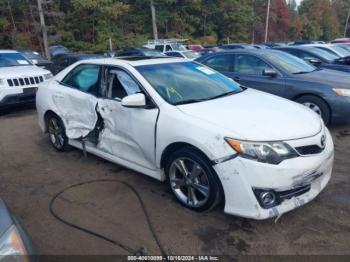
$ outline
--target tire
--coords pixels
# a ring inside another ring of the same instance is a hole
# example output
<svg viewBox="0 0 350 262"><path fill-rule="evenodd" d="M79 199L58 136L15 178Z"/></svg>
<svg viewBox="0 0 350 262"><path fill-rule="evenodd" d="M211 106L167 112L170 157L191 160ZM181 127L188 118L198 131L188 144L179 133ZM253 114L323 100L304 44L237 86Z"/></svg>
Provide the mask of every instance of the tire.
<svg viewBox="0 0 350 262"><path fill-rule="evenodd" d="M327 125L330 123L331 119L331 113L327 103L322 99L318 97L310 95L306 95L301 97L296 100L297 102L302 104L308 107L315 112L321 116L325 124Z"/></svg>
<svg viewBox="0 0 350 262"><path fill-rule="evenodd" d="M217 176L206 157L200 152L189 147L181 149L173 153L167 160L165 168L165 172L167 176L169 185L176 199L184 206L192 210L199 212L206 211L216 206L220 200L222 195L222 190L221 185ZM196 171L193 173L194 167Z"/></svg>
<svg viewBox="0 0 350 262"><path fill-rule="evenodd" d="M68 138L66 135L65 129L64 125L62 121L59 117L55 115L51 115L48 119L47 125L48 127L48 131L50 142L54 149L60 152L62 152L67 151L68 147Z"/></svg>

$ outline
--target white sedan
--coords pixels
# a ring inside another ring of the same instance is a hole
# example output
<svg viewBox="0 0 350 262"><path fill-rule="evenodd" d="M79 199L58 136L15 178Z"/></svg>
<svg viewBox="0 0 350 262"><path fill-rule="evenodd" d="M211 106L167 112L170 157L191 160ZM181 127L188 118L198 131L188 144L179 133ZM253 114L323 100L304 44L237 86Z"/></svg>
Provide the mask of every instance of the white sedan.
<svg viewBox="0 0 350 262"><path fill-rule="evenodd" d="M181 204L196 211L205 211L223 201L225 213L257 219L264 219L278 216L310 201L318 195L328 183L332 171L334 150L331 135L318 115L303 106L272 95L245 88L215 71L197 63L182 59L170 58L146 59L135 58L117 59L112 58L81 61L67 68L54 77L51 81L40 86L37 95L37 107L40 125L43 131L48 133L53 147L59 151L64 151L68 145L78 148L162 181L167 180L175 196Z"/></svg>

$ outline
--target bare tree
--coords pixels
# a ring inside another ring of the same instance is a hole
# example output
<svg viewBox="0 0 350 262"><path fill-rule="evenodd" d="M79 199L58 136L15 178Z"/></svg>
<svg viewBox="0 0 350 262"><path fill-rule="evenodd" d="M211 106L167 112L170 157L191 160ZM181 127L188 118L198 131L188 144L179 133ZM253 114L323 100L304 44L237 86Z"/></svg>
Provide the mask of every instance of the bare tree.
<svg viewBox="0 0 350 262"><path fill-rule="evenodd" d="M8 7L11 18L11 23L12 21L14 31L16 32L17 30L14 19L11 4L10 6L10 2L11 1L7 0Z"/></svg>
<svg viewBox="0 0 350 262"><path fill-rule="evenodd" d="M41 29L43 36L43 41L45 52L46 58L50 60L50 54L48 46L47 32L47 28L45 23L44 12L42 6L42 0L37 0L39 14L40 20Z"/></svg>
<svg viewBox="0 0 350 262"><path fill-rule="evenodd" d="M348 22L350 15L350 7L349 7L346 20L344 32L344 37L345 39L348 27Z"/></svg>

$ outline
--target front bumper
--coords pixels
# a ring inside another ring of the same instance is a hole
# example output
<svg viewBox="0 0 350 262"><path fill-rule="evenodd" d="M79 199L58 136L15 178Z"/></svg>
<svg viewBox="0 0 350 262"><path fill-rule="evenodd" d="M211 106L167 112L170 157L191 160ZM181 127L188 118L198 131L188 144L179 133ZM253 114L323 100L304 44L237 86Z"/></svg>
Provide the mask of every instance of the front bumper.
<svg viewBox="0 0 350 262"><path fill-rule="evenodd" d="M34 87L25 87L27 88L15 87L17 88L12 88L0 89L0 108L4 108L16 105L23 104L31 104L35 102L35 95L36 95Z"/></svg>
<svg viewBox="0 0 350 262"><path fill-rule="evenodd" d="M333 99L329 102L330 104L332 116L332 124L345 124L350 123L350 97L346 97L338 96L334 99Z"/></svg>
<svg viewBox="0 0 350 262"><path fill-rule="evenodd" d="M284 161L278 165L274 165L262 163L238 157L213 166L219 177L223 187L225 198L225 206L224 211L229 214L256 219L265 219L275 217L301 206L309 202L317 196L324 188L330 179L333 167L334 151L333 141L328 130L326 130L326 145L324 150L320 154L307 156L302 156ZM279 192L287 191L305 185L310 185L310 189L306 192L300 195L283 200L279 205L267 209L262 207L259 203L254 193L253 189L270 189ZM321 133L315 137L292 141L287 142L293 146L297 146L308 142L311 144L321 136Z"/></svg>

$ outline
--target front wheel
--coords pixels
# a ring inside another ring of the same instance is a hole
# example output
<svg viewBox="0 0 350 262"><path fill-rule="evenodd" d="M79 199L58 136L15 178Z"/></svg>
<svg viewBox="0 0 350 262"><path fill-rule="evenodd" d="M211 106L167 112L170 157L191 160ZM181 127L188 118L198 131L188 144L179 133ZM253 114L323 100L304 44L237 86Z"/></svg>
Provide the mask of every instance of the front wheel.
<svg viewBox="0 0 350 262"><path fill-rule="evenodd" d="M330 109L329 108L326 102L322 99L315 96L307 95L299 98L297 101L298 102L309 108L319 115L320 115L326 125L330 123L331 117Z"/></svg>
<svg viewBox="0 0 350 262"><path fill-rule="evenodd" d="M68 139L65 133L65 129L64 125L62 121L59 117L52 115L54 116L49 117L48 122L48 130L50 141L52 145L56 150L61 152L66 151L66 150L68 146Z"/></svg>
<svg viewBox="0 0 350 262"><path fill-rule="evenodd" d="M169 184L173 193L179 202L186 207L199 212L208 210L214 207L219 202L221 194L221 188L217 177L208 160L198 152L190 148L186 148L175 152L171 156L168 160L165 171L168 177Z"/></svg>

